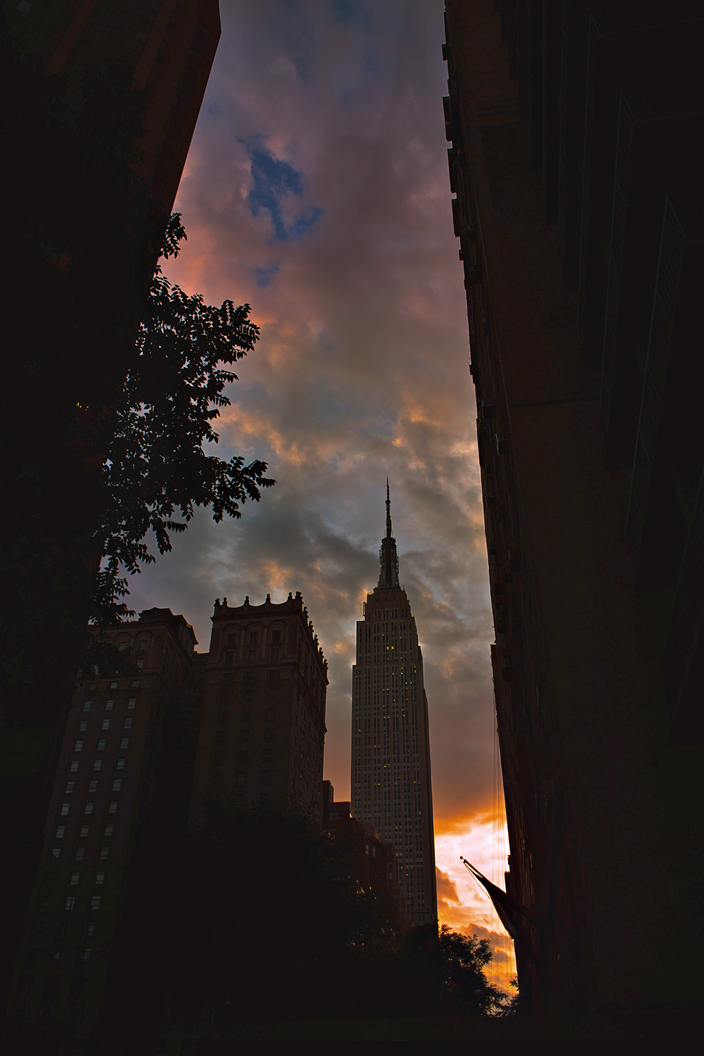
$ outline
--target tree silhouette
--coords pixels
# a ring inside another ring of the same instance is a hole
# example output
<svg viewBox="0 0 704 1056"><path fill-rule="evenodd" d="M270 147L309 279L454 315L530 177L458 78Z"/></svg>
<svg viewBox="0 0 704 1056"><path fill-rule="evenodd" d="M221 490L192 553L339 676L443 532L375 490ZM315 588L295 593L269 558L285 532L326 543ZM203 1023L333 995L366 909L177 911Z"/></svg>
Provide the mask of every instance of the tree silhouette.
<svg viewBox="0 0 704 1056"><path fill-rule="evenodd" d="M119 576L120 565L132 574L155 559L143 540L151 529L160 553L171 551L170 533L184 531L197 506L212 506L214 520L219 523L225 515L240 518L240 503L260 500L260 490L276 483L264 476L268 465L258 459L246 465L241 455L225 460L204 451L203 444L219 442L212 424L230 401L222 390L238 376L226 368L252 351L260 329L249 320L250 306L225 301L220 307L205 305L201 295L189 296L165 279L158 264L146 312L137 336L137 356L129 372L113 417L111 439L103 468L101 518L94 544L105 560L96 581L95 623L110 624L131 613L122 599L127 593L127 581ZM176 256L185 233L178 213L172 215L166 229L161 257Z"/></svg>

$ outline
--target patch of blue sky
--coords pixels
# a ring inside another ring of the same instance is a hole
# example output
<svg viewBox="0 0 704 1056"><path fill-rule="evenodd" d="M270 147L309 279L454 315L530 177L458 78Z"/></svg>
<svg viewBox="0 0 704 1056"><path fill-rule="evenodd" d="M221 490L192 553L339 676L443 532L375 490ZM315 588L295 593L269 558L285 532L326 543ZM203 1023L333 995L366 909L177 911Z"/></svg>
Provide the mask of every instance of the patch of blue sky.
<svg viewBox="0 0 704 1056"><path fill-rule="evenodd" d="M250 269L256 280L257 284L260 288L265 288L271 285L275 277L278 273L280 269L280 263L274 263L266 267L257 267Z"/></svg>
<svg viewBox="0 0 704 1056"><path fill-rule="evenodd" d="M286 161L274 158L267 150L259 146L253 146L242 141L250 156L253 187L246 197L252 217L258 217L262 211L269 213L274 233L272 241L284 243L301 239L306 234L313 233L324 211L319 206L310 205L289 224L285 222L282 209L282 199L291 195L301 198L304 188L302 174Z"/></svg>
<svg viewBox="0 0 704 1056"><path fill-rule="evenodd" d="M346 23L352 25L359 25L367 31L371 29L372 21L372 15L369 5L361 0L331 0L331 4L334 20L339 23Z"/></svg>
<svg viewBox="0 0 704 1056"><path fill-rule="evenodd" d="M397 422L397 414L388 413L380 415L369 422L360 429L360 436L369 437L376 437L391 438L394 434Z"/></svg>

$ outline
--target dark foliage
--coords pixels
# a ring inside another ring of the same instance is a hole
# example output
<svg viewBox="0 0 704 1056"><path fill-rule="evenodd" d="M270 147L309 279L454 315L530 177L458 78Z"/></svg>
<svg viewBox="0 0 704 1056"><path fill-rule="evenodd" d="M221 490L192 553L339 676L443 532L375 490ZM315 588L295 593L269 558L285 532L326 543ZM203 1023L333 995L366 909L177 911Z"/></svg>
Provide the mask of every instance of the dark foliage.
<svg viewBox="0 0 704 1056"><path fill-rule="evenodd" d="M148 935L162 954L144 954L145 978L141 985L134 976L140 969L131 962L129 977L132 995L144 989L152 1003L157 979L170 1021L183 1017L185 1027L211 1022L218 1031L235 1031L243 1021L292 1019L478 1016L494 1013L501 1008L506 998L486 981L483 971L491 956L487 941L464 937L444 929L418 928L403 936L395 935L379 901L365 892L349 876L338 844L319 833L311 819L268 811L230 819L214 808L204 829L189 842L182 856L170 858L164 868L171 882L129 914L136 936ZM129 961L135 943L124 934L124 958ZM117 962L116 979L128 977Z"/></svg>
<svg viewBox="0 0 704 1056"><path fill-rule="evenodd" d="M206 452L202 444L219 442L213 424L222 409L231 403L222 390L238 376L225 368L251 352L260 332L249 319L250 306L225 301L220 307L205 305L201 295L188 296L177 286L172 287L157 266L145 315L139 329L136 359L129 372L113 418L113 430L103 470L103 496L100 527L94 543L105 559L96 583L95 622L109 624L130 613L122 599L127 593L126 580L118 577L120 565L133 575L141 564L155 560L143 539L152 531L160 554L171 550L170 533L184 531L197 506L212 506L213 518L217 523L226 515L239 518L241 502L260 500L260 489L276 483L265 477L266 463L257 460L245 465L241 455L227 461ZM178 214L172 216L166 230L161 257L177 256L180 240L186 237Z"/></svg>

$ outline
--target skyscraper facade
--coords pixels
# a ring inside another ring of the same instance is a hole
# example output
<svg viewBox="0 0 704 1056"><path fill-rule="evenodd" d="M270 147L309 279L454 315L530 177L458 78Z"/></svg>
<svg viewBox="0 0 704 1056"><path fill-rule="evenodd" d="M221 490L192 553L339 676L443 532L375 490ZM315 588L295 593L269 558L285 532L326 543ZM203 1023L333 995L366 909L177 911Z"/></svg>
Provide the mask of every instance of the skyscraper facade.
<svg viewBox="0 0 704 1056"><path fill-rule="evenodd" d="M400 586L396 542L392 535L389 494L387 485L386 532L380 551L380 581L364 605L364 619L357 624L356 664L353 668L352 743L352 802L355 813L363 821L372 823L384 842L394 845L398 858L401 885L405 893L408 915L414 927L437 922L437 907L427 698L424 687L422 656L416 626L405 590Z"/></svg>

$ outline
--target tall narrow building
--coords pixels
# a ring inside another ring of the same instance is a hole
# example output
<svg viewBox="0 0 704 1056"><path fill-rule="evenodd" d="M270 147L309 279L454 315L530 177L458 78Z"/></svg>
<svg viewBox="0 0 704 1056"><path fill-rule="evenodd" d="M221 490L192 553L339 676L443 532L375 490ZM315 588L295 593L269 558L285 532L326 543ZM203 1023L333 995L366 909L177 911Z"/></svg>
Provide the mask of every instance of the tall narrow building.
<svg viewBox="0 0 704 1056"><path fill-rule="evenodd" d="M381 546L379 583L364 605L364 619L357 624L357 662L353 669L352 754L352 807L359 818L372 823L385 843L393 843L398 856L401 883L405 892L408 914L413 926L437 922L437 907L427 698L424 687L422 657L415 623L405 591L399 584L397 548L392 533L389 492L387 483L386 534Z"/></svg>

